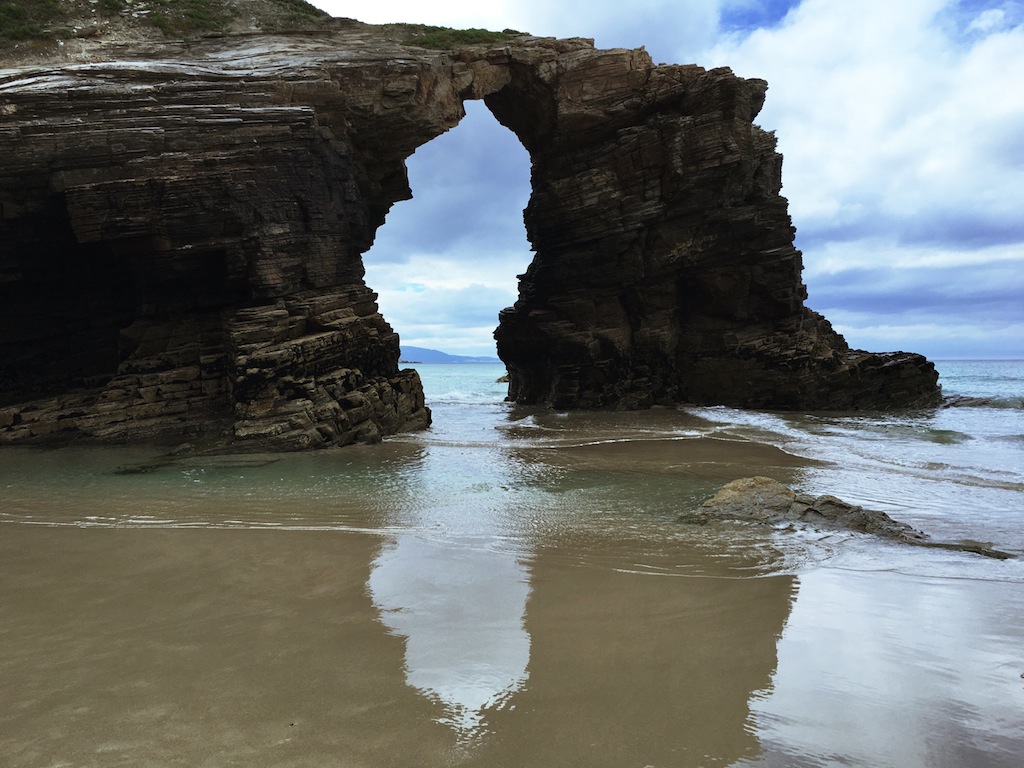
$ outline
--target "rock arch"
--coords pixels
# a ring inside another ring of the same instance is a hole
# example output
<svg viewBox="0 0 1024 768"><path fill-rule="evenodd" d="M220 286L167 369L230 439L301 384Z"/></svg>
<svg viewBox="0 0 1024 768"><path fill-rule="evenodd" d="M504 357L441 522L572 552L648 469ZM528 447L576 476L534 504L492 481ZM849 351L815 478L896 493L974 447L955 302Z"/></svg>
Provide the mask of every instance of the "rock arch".
<svg viewBox="0 0 1024 768"><path fill-rule="evenodd" d="M520 300L501 313L496 339L511 376L511 399L560 407L643 407L657 403L696 402L783 408L868 408L930 404L938 399L934 367L920 355L853 352L824 319L805 308L800 259L781 189L781 164L773 136L752 124L765 95L766 83L694 66L655 66L643 50L594 51L591 41L520 37L506 43L438 53L404 45L403 31L343 21L330 34L229 38L119 50L104 61L25 66L0 76L0 205L0 441L186 439L288 449L370 440L430 423L415 371L398 371L398 341L365 285L361 258L393 202L411 196L403 162L417 147L459 123L465 99L481 99L531 152L533 193L525 217L536 256L520 283Z"/></svg>

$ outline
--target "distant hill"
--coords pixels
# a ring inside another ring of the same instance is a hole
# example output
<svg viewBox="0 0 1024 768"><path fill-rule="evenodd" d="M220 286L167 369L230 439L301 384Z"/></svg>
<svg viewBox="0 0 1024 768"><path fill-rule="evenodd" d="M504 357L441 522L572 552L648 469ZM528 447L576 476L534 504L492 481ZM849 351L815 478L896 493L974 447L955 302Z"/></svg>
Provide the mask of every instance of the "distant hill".
<svg viewBox="0 0 1024 768"><path fill-rule="evenodd" d="M401 362L410 363L501 363L500 359L496 357L482 356L470 356L454 355L432 349L401 345Z"/></svg>

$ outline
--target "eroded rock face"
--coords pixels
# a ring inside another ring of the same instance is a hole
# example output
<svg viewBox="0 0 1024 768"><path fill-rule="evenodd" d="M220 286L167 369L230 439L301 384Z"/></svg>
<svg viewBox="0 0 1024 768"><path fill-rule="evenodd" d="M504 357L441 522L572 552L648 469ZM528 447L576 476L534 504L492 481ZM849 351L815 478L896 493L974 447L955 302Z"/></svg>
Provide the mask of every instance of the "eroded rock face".
<svg viewBox="0 0 1024 768"><path fill-rule="evenodd" d="M398 371L399 339L377 311L376 296L364 285L361 258L391 201L408 193L401 162L416 146L458 120L462 104L455 97L423 99L422 115L398 96L431 80L431 63L402 62L389 55L330 66L308 52L323 48L343 58L351 53L323 39L295 40L269 38L212 43L193 55L169 45L129 52L153 57L9 71L1 74L0 177L0 439L11 443L86 438L106 440L207 438L215 444L292 449L365 441L430 424L416 371ZM407 137L377 147L392 121L407 127ZM349 121L358 122L367 135L354 137Z"/></svg>
<svg viewBox="0 0 1024 768"><path fill-rule="evenodd" d="M815 497L797 492L771 478L757 476L735 480L726 484L713 496L703 502L698 509L681 514L680 523L706 524L713 520L726 520L773 525L800 525L817 530L840 530L868 534L915 546L973 553L999 560L1010 559L1013 555L976 541L943 542L933 541L924 533L879 511L866 509L829 495Z"/></svg>
<svg viewBox="0 0 1024 768"><path fill-rule="evenodd" d="M827 321L803 305L802 262L781 188L781 161L773 135L752 124L765 98L766 82L736 78L727 68L708 71L692 66L654 66L642 51L575 52L519 78L486 100L498 118L518 134L533 158L533 193L525 218L536 256L520 284L520 300L502 313L497 335L499 355L509 364L512 400L570 408L608 406L631 408L682 402L765 408L852 409L929 405L938 402L935 367L921 356L901 353L881 355L852 350ZM522 111L522 102L545 104L548 110Z"/></svg>
<svg viewBox="0 0 1024 768"><path fill-rule="evenodd" d="M417 147L459 123L464 99L481 99L523 141L533 160L533 195L525 217L537 257L521 281L519 302L502 313L496 336L514 400L565 407L635 407L685 401L769 407L858 408L929 404L938 398L933 366L917 355L852 352L824 319L803 307L804 292L773 137L751 123L764 99L765 83L692 66L654 66L644 51L596 51L590 41L517 38L510 43L442 53L404 46L398 32L341 20L330 34L243 36L185 44L136 44L84 52L79 59L0 70L0 441L206 437L261 447L297 448L365 440L430 423L416 372L398 370L398 342L364 283L361 258L393 202L411 196L403 162Z"/></svg>

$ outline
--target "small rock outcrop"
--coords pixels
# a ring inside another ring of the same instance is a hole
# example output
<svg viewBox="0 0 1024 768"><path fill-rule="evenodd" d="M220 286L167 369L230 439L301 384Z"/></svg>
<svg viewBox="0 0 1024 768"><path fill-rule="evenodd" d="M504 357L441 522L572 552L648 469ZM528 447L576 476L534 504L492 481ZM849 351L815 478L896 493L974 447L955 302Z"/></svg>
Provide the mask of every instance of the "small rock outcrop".
<svg viewBox="0 0 1024 768"><path fill-rule="evenodd" d="M817 530L827 529L850 531L869 534L913 545L974 553L997 559L1008 559L1011 555L976 542L934 542L925 534L904 523L895 520L883 512L865 509L860 506L850 504L830 495L814 497L796 492L774 479L757 476L733 481L724 486L696 510L679 516L681 522L705 524L713 520L734 520L775 525L790 523L802 525Z"/></svg>
<svg viewBox="0 0 1024 768"><path fill-rule="evenodd" d="M416 148L459 123L465 99L482 99L531 153L533 192L525 220L537 256L520 281L520 300L500 314L497 351L508 367L510 399L562 408L642 408L658 403L698 402L774 408L837 409L928 406L939 400L934 366L919 355L852 351L825 320L803 306L802 263L781 189L781 160L772 135L753 125L767 86L721 69L658 64L642 50L595 50L591 41L517 37L441 51L417 47L416 30L337 20L324 32L234 35L188 42L142 41L88 45L0 71L0 443L82 438L109 440L208 437L237 444L289 449L367 440L430 423L417 374L399 370L398 338L379 314L361 262L392 204L411 195L403 162Z"/></svg>

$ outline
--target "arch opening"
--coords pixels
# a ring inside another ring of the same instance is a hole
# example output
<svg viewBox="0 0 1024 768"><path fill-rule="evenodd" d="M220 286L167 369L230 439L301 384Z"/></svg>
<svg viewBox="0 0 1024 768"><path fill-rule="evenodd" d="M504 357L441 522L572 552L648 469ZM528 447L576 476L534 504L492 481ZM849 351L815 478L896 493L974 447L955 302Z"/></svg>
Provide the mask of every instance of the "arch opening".
<svg viewBox="0 0 1024 768"><path fill-rule="evenodd" d="M482 101L466 101L466 115L456 127L420 147L406 162L413 197L392 207L383 226L378 230L373 247L363 255L367 283L377 294L381 313L400 335L403 350L426 348L457 356L496 359L494 332L500 310L513 304L517 297L516 278L533 259L522 216L530 195L530 157L516 136L496 120Z"/></svg>

